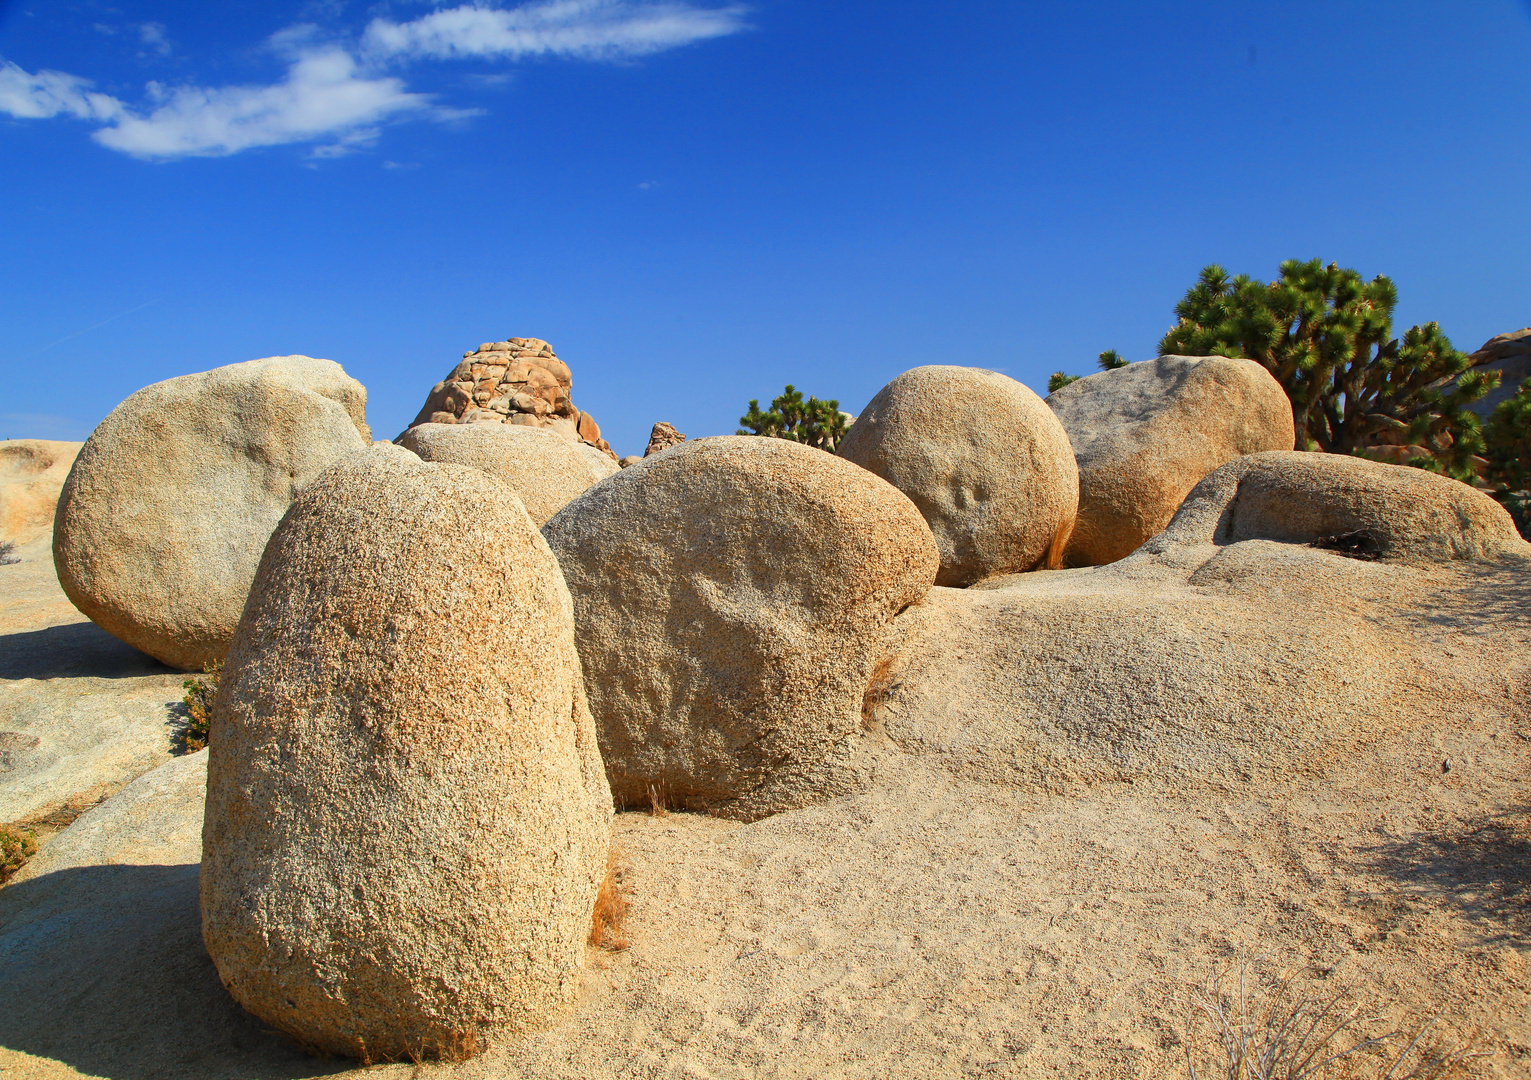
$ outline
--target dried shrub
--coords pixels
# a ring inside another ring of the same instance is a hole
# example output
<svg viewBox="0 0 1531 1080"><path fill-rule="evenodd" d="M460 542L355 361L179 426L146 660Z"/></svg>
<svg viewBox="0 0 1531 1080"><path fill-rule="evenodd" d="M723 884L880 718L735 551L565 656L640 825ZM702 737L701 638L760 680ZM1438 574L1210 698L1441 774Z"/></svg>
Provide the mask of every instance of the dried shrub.
<svg viewBox="0 0 1531 1080"><path fill-rule="evenodd" d="M625 921L629 904L624 883L624 876L618 865L618 853L614 850L608 854L607 872L598 892L593 912L589 944L613 952L624 951L630 946L626 933Z"/></svg>
<svg viewBox="0 0 1531 1080"><path fill-rule="evenodd" d="M1235 970L1216 970L1190 994L1193 1018L1188 1024L1184 1050L1190 1080L1218 1077L1228 1080L1316 1080L1341 1077L1376 1080L1442 1080L1466 1076L1472 1061L1489 1055L1474 1049L1470 1041L1457 1045L1427 1038L1437 1017L1388 1029L1384 1016L1344 991L1327 996L1299 986L1290 974L1269 975L1256 970L1258 963L1241 957ZM1198 1021L1210 1021L1210 1035Z"/></svg>
<svg viewBox="0 0 1531 1080"><path fill-rule="evenodd" d="M0 543L0 565L7 565L19 563L20 559L14 554L15 546L14 542L6 541Z"/></svg>
<svg viewBox="0 0 1531 1080"><path fill-rule="evenodd" d="M0 825L0 885L9 880L37 850L36 837L34 831L18 829L10 825Z"/></svg>

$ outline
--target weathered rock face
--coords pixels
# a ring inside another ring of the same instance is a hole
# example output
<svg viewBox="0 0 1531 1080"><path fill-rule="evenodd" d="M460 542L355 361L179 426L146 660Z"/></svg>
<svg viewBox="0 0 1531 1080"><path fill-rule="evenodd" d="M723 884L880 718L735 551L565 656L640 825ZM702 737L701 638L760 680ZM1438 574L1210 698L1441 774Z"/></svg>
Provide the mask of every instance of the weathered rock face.
<svg viewBox="0 0 1531 1080"><path fill-rule="evenodd" d="M52 525L60 491L83 443L25 439L0 441L0 540L19 544L24 543L45 531Z"/></svg>
<svg viewBox="0 0 1531 1080"><path fill-rule="evenodd" d="M1499 386L1468 407L1486 419L1495 407L1515 394L1520 386L1531 374L1531 326L1514 332L1498 335L1487 342L1469 357L1474 369L1485 369L1500 372L1501 378Z"/></svg>
<svg viewBox="0 0 1531 1080"><path fill-rule="evenodd" d="M666 422L660 421L653 426L650 439L644 453L645 458L686 441L686 436L678 431L674 426Z"/></svg>
<svg viewBox="0 0 1531 1080"><path fill-rule="evenodd" d="M59 499L54 539L54 557L59 580L71 601L88 617L120 639L174 667L196 670L226 654L265 543L296 493L330 464L369 445L364 388L332 361L292 356L256 360L166 380L133 393L104 419L78 454Z"/></svg>
<svg viewBox="0 0 1531 1080"><path fill-rule="evenodd" d="M1192 543L1225 545L1255 539L1313 545L1364 558L1424 565L1463 559L1485 559L1512 553L1531 554L1531 546L1521 539L1508 512L1486 494L1458 481L1425 470L1334 454L1279 451L1242 456L1217 469L1194 488L1167 528L1143 547L1149 555Z"/></svg>
<svg viewBox="0 0 1531 1080"><path fill-rule="evenodd" d="M1212 470L1237 456L1269 450L1291 450L1295 440L1289 400L1273 377L1254 361L1216 357L1167 356L1086 377L1055 391L1047 400L1066 430L1079 466L1078 518L1064 558L1072 566L1101 565L1122 558L1165 527L1188 492Z"/></svg>
<svg viewBox="0 0 1531 1080"><path fill-rule="evenodd" d="M570 398L572 375L568 366L556 357L547 341L528 338L512 338L498 342L484 343L475 351L465 353L462 362L441 382L435 385L411 427L429 423L447 424L498 423L549 429L575 443L584 442L615 458L593 418L575 407Z"/></svg>
<svg viewBox="0 0 1531 1080"><path fill-rule="evenodd" d="M732 436L691 441L629 467L571 503L543 528L574 597L578 642L612 791L621 803L647 805L650 799L749 819L853 789L865 779L860 709L875 665L888 654L892 620L931 588L939 558L929 531L911 501L876 476L822 451L780 439Z"/></svg>
<svg viewBox="0 0 1531 1080"><path fill-rule="evenodd" d="M520 498L527 512L539 527L589 486L617 469L616 462L592 447L572 443L551 431L508 424L445 425L432 423L412 427L401 436L398 443L427 461L472 466L493 475ZM610 469L596 467L595 460L609 463Z"/></svg>
<svg viewBox="0 0 1531 1080"><path fill-rule="evenodd" d="M1078 499L1077 471L1067 435L1040 398L1022 384L996 372L953 366L925 366L901 374L874 396L841 442L836 453L887 480L912 500L928 522L941 552L939 585L961 587L990 576L1056 565L1072 528Z"/></svg>
<svg viewBox="0 0 1531 1080"><path fill-rule="evenodd" d="M553 557L516 499L479 470L423 463L400 449L380 447L335 466L301 493L266 548L223 678L212 724L201 886L204 939L226 987L247 1010L309 1045L367 1059L465 1050L505 1032L546 1026L573 1000L598 884L604 874L611 808L576 656L570 600Z"/></svg>

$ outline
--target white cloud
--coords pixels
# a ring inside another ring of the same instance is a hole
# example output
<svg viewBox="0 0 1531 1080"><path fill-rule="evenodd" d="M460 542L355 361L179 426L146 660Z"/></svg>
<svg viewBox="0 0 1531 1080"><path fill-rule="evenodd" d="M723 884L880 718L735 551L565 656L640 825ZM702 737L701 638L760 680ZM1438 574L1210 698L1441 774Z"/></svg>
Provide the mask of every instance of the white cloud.
<svg viewBox="0 0 1531 1080"><path fill-rule="evenodd" d="M226 155L254 147L337 139L336 146L349 145L345 140L391 116L430 111L429 96L407 92L401 79L391 77L365 78L354 58L339 48L329 48L302 55L292 64L284 81L270 86L240 86L211 89L187 85L167 90L151 83L149 92L164 102L145 116L126 111L92 136L103 145L144 159Z"/></svg>
<svg viewBox="0 0 1531 1080"><path fill-rule="evenodd" d="M147 104L137 108L93 89L91 80L56 71L29 72L0 59L0 114L26 120L66 116L102 124L91 136L106 147L148 160L230 155L250 148L297 143L319 143L310 159L334 158L375 143L381 122L408 117L448 121L478 114L474 111L436 107L431 95L409 92L402 79L384 73L388 67L421 60L475 57L513 59L541 55L608 61L648 54L743 30L743 7L699 7L681 0L540 0L504 9L476 2L439 10L403 23L375 17L362 34L359 51L344 47L314 24L297 24L272 36L267 47L290 62L286 77L276 84L218 87L146 85ZM142 44L165 56L171 49L164 25L146 22L136 27ZM316 4L339 13L339 0L315 0Z"/></svg>
<svg viewBox="0 0 1531 1080"><path fill-rule="evenodd" d="M34 75L29 74L14 63L0 61L0 112L20 119L40 119L63 115L89 120L108 121L123 113L123 103L108 95L90 91L92 81L57 71L41 71Z"/></svg>
<svg viewBox="0 0 1531 1080"><path fill-rule="evenodd" d="M390 58L522 57L541 54L600 60L647 54L738 32L743 26L743 7L701 8L678 2L640 3L629 0L543 0L508 9L494 8L475 3L437 11L406 23L374 18L363 36L364 52Z"/></svg>

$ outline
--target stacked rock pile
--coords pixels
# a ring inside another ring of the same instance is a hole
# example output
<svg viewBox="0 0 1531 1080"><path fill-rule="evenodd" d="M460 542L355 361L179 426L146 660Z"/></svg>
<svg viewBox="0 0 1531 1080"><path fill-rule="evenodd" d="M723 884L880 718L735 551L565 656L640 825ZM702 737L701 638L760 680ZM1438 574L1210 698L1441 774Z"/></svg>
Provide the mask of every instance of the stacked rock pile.
<svg viewBox="0 0 1531 1080"><path fill-rule="evenodd" d="M548 342L532 338L510 338L504 341L483 343L477 350L466 352L462 360L445 379L435 385L411 427L422 424L505 423L552 430L573 442L590 444L616 459L593 417L574 406L571 399L572 375L568 366L557 358Z"/></svg>

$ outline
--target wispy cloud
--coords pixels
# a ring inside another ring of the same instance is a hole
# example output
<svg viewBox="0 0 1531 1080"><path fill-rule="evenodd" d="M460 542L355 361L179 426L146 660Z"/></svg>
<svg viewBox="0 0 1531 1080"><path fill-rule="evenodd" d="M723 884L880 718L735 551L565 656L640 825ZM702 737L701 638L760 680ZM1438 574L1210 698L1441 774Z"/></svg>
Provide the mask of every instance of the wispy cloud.
<svg viewBox="0 0 1531 1080"><path fill-rule="evenodd" d="M33 76L11 62L0 62L0 111L21 119L42 119L62 115L88 120L109 121L120 115L124 107L116 98L89 90L93 83L87 79L57 71L41 71Z"/></svg>
<svg viewBox="0 0 1531 1080"><path fill-rule="evenodd" d="M380 18L371 21L362 40L365 53L386 57L425 58L498 57L514 59L538 55L557 55L589 60L604 60L648 54L738 32L744 25L742 7L700 8L681 3L639 3L628 0L548 0L506 10L472 3L438 11L403 24Z"/></svg>
<svg viewBox="0 0 1531 1080"><path fill-rule="evenodd" d="M324 40L316 26L296 25L274 35L266 45L290 61L285 77L275 84L216 87L147 85L144 103L136 106L95 90L90 79L51 70L30 74L13 63L0 61L0 113L24 120L65 116L101 124L92 136L99 144L140 158L163 160L195 156L224 156L257 147L319 142L311 158L337 157L375 142L383 122L412 118L450 121L475 112L439 106L431 95L413 92L389 70L413 62L474 58L512 61L541 55L600 62L637 57L739 32L745 27L743 7L703 7L678 0L539 0L508 9L475 2L438 10L403 23L374 17L352 46ZM166 29L156 22L137 26L141 44L165 56L171 51Z"/></svg>
<svg viewBox="0 0 1531 1080"><path fill-rule="evenodd" d="M138 28L141 43L161 56L168 56L172 51L172 47L166 35L166 29L163 24L152 22L140 24Z"/></svg>

